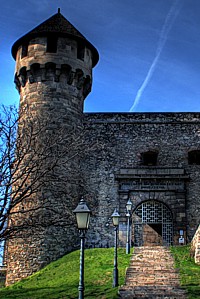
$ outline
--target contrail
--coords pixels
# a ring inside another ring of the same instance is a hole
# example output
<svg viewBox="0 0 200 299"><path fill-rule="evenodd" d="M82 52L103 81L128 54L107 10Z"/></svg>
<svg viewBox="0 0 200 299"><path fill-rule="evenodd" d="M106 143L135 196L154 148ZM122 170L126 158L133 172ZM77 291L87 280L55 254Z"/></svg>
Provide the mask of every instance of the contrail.
<svg viewBox="0 0 200 299"><path fill-rule="evenodd" d="M152 63L144 80L141 86L137 92L134 102L132 106L129 111L132 113L138 104L143 93L153 74L165 44L169 33L180 10L179 6L180 0L176 0L172 5L166 17L160 34L155 57Z"/></svg>

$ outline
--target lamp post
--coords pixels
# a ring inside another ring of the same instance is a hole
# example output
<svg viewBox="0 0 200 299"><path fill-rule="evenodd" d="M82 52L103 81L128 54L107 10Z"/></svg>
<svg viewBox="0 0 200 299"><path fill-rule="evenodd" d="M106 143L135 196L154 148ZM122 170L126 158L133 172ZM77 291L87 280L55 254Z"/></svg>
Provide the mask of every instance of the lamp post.
<svg viewBox="0 0 200 299"><path fill-rule="evenodd" d="M80 263L79 282L78 290L79 292L79 299L84 299L84 250L85 238L85 234L88 228L89 224L90 214L91 212L87 206L83 198L82 197L78 205L74 211L73 212L75 213L76 217L77 224L80 235L81 242L80 251Z"/></svg>
<svg viewBox="0 0 200 299"><path fill-rule="evenodd" d="M126 254L130 254L130 214L132 206L132 203L130 199L128 199L126 206L126 210L127 214L126 212L127 220L127 232L126 247Z"/></svg>
<svg viewBox="0 0 200 299"><path fill-rule="evenodd" d="M113 287L117 287L118 285L118 272L117 255L117 235L119 223L119 218L120 216L118 212L117 213L117 209L115 209L115 210L111 217L112 217L113 224L115 229L115 235L114 252L114 261L113 278Z"/></svg>

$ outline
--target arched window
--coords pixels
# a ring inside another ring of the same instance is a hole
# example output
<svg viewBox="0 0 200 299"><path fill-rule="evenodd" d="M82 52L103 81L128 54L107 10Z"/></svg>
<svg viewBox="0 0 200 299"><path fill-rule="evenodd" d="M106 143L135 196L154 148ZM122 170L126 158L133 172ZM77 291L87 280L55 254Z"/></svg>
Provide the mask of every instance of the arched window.
<svg viewBox="0 0 200 299"><path fill-rule="evenodd" d="M56 64L51 62L49 62L45 64L46 74L46 78L47 80L51 79L50 80L54 79L56 70Z"/></svg>
<svg viewBox="0 0 200 299"><path fill-rule="evenodd" d="M66 83L70 83L71 81L70 82L71 76L71 68L70 66L66 64L62 64L61 66L60 81L61 82Z"/></svg>
<svg viewBox="0 0 200 299"><path fill-rule="evenodd" d="M31 65L29 75L29 81L30 83L34 83L36 81L37 83L38 78L41 74L40 65L39 63L35 63Z"/></svg>
<svg viewBox="0 0 200 299"><path fill-rule="evenodd" d="M22 67L19 72L19 80L22 87L24 87L26 85L27 75L26 67Z"/></svg>
<svg viewBox="0 0 200 299"><path fill-rule="evenodd" d="M141 155L142 161L141 159L142 165L149 166L156 166L157 164L157 162L158 152L150 151L146 151L148 152L141 153Z"/></svg>
<svg viewBox="0 0 200 299"><path fill-rule="evenodd" d="M195 150L188 152L188 163L191 165L200 165L200 150Z"/></svg>
<svg viewBox="0 0 200 299"><path fill-rule="evenodd" d="M76 74L75 75L77 82L77 88L80 89L83 87L84 81L85 80L83 71L80 69L76 69Z"/></svg>
<svg viewBox="0 0 200 299"><path fill-rule="evenodd" d="M35 63L31 65L31 69L34 73L35 72L39 71L40 67L40 64L39 63Z"/></svg>

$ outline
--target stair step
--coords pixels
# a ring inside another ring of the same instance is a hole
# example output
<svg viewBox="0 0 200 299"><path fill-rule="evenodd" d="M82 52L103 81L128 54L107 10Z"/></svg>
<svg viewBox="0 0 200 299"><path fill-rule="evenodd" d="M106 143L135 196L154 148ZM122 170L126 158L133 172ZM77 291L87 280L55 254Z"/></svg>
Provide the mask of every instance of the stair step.
<svg viewBox="0 0 200 299"><path fill-rule="evenodd" d="M166 299L171 298L169 299L173 298L175 299L180 298L182 299L187 298L185 290L178 288L174 288L170 286L158 286L160 287L154 286L155 287L144 285L146 286L140 287L136 287L133 289L128 288L122 289L120 291L120 298L126 299L139 298L153 298L151 299L160 298Z"/></svg>
<svg viewBox="0 0 200 299"><path fill-rule="evenodd" d="M135 299L139 298L154 299L158 298L167 299L183 299L187 298L186 291L180 287L179 273L178 269L174 269L174 261L169 249L165 247L159 246L154 247L137 247L134 252L132 256L130 261L130 265L126 272L126 276L125 285L120 288L119 291L120 298L125 299Z"/></svg>

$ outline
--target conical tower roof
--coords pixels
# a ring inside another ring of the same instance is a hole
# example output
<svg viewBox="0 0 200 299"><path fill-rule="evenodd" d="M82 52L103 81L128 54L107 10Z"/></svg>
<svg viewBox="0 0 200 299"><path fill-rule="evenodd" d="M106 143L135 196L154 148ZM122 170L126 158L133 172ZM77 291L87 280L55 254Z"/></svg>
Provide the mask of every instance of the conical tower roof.
<svg viewBox="0 0 200 299"><path fill-rule="evenodd" d="M57 36L70 37L76 40L78 40L82 42L89 48L90 48L93 54L93 67L96 65L99 59L99 55L97 50L69 21L61 14L59 8L57 13L48 19L23 36L14 43L12 47L12 55L15 60L16 56L19 46L38 36L47 36L51 34L56 34Z"/></svg>

